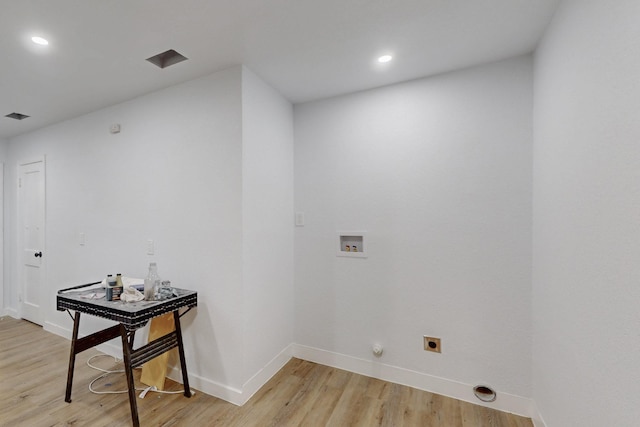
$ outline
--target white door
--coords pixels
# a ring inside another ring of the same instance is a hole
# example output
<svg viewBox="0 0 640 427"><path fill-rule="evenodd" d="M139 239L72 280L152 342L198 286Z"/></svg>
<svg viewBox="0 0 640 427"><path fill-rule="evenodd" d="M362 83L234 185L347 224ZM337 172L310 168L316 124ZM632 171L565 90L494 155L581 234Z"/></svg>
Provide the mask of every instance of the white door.
<svg viewBox="0 0 640 427"><path fill-rule="evenodd" d="M44 319L43 304L49 299L45 287L43 258L47 256L44 251L45 221L45 168L44 159L19 165L18 188L19 199L18 208L18 224L19 230L18 241L20 254L21 308L21 317L37 324L42 325Z"/></svg>

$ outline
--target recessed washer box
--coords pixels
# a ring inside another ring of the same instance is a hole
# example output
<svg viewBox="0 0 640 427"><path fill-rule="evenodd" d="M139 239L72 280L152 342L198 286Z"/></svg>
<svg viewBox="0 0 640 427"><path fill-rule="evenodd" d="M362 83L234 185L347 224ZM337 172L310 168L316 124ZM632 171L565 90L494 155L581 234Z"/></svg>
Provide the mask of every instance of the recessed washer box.
<svg viewBox="0 0 640 427"><path fill-rule="evenodd" d="M366 232L337 232L337 241L338 247L337 256L348 257L367 258L367 251Z"/></svg>

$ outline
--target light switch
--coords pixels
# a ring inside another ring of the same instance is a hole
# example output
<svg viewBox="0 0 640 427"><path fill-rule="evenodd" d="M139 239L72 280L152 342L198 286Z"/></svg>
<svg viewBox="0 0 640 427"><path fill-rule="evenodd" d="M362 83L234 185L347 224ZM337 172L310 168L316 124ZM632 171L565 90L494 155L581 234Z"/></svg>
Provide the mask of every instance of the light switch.
<svg viewBox="0 0 640 427"><path fill-rule="evenodd" d="M79 235L79 245L84 246L86 242L86 237L84 232L80 232Z"/></svg>
<svg viewBox="0 0 640 427"><path fill-rule="evenodd" d="M150 255L154 255L154 242L152 239L148 239L147 244L147 254Z"/></svg>
<svg viewBox="0 0 640 427"><path fill-rule="evenodd" d="M298 226L304 226L305 224L305 219L304 212L296 212L295 217L295 225Z"/></svg>

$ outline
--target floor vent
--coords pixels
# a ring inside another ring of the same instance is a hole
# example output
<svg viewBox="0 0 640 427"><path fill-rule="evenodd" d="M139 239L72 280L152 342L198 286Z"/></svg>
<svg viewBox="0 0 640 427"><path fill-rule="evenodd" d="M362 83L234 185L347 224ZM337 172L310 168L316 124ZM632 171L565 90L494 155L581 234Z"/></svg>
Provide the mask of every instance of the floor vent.
<svg viewBox="0 0 640 427"><path fill-rule="evenodd" d="M492 402L496 400L497 396L495 391L491 388L485 385L476 385L473 389L475 396L480 400L484 402Z"/></svg>

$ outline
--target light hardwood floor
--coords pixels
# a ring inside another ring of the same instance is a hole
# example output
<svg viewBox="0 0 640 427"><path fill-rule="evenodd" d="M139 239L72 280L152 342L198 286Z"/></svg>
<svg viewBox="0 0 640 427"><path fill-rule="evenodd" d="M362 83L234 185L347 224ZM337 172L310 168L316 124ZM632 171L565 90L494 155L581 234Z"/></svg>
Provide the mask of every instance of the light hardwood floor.
<svg viewBox="0 0 640 427"><path fill-rule="evenodd" d="M387 426L420 426L455 427L459 426L532 427L531 420L437 395L297 359L293 359L243 406L239 407L199 392L189 399L181 395L161 395L150 393L143 399L138 398L139 413L142 426ZM0 320L0 426L20 427L81 426L131 426L127 394L96 395L87 390L89 382L101 374L85 365L88 358L99 353L92 349L78 355L71 404L64 401L70 341L44 331L37 325L3 316ZM127 386L123 374L114 374L96 383L96 390L122 390ZM94 364L109 370L119 369L118 364L110 357L94 358ZM167 390L180 390L180 385L168 380ZM136 371L136 382L140 374Z"/></svg>

